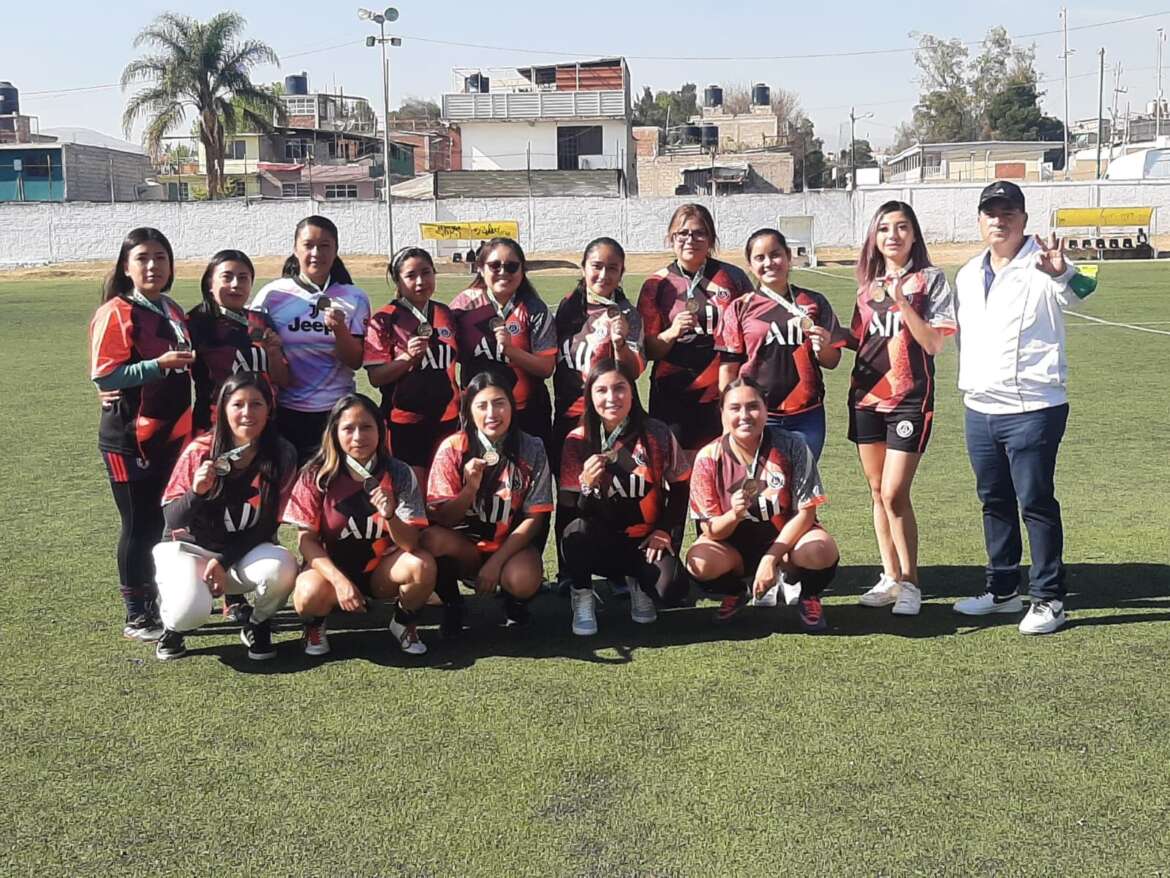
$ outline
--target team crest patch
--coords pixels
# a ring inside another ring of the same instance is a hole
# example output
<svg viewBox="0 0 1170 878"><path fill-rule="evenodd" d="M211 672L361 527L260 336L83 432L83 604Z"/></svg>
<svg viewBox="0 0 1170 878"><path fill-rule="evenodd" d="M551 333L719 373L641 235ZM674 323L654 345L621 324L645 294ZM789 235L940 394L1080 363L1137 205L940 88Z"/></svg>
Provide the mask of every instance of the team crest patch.
<svg viewBox="0 0 1170 878"><path fill-rule="evenodd" d="M725 289L721 289L715 292L715 296L719 301L724 302L728 301L730 298L730 291Z"/></svg>
<svg viewBox="0 0 1170 878"><path fill-rule="evenodd" d="M509 333L514 336L519 334L521 330L520 326L513 324L508 324L507 329Z"/></svg>
<svg viewBox="0 0 1170 878"><path fill-rule="evenodd" d="M633 453L632 457L636 465L644 468L647 464L646 455L639 449L639 450Z"/></svg>
<svg viewBox="0 0 1170 878"><path fill-rule="evenodd" d="M785 476L781 473L770 473L768 479L769 487L773 489L779 489L783 487L785 483Z"/></svg>
<svg viewBox="0 0 1170 878"><path fill-rule="evenodd" d="M914 432L914 425L912 421L908 420L901 420L896 424L895 431L898 437L905 439L910 437Z"/></svg>
<svg viewBox="0 0 1170 878"><path fill-rule="evenodd" d="M437 331L438 336L441 338L449 338L453 335L450 329L446 327L440 327Z"/></svg>

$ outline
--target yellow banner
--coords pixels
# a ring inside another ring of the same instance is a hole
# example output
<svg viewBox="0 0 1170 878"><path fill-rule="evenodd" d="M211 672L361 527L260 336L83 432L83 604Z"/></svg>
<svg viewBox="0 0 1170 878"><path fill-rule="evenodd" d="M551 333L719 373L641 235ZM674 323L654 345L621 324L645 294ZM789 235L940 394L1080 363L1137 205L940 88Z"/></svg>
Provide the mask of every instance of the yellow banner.
<svg viewBox="0 0 1170 878"><path fill-rule="evenodd" d="M1150 207L1100 207L1096 208L1065 208L1056 210L1054 226L1058 228L1085 227L1124 227L1129 226L1146 227L1150 225L1154 208Z"/></svg>
<svg viewBox="0 0 1170 878"><path fill-rule="evenodd" d="M518 221L468 221L466 222L436 223L420 223L420 235L425 240L486 240L495 237L507 237L518 240L519 234Z"/></svg>

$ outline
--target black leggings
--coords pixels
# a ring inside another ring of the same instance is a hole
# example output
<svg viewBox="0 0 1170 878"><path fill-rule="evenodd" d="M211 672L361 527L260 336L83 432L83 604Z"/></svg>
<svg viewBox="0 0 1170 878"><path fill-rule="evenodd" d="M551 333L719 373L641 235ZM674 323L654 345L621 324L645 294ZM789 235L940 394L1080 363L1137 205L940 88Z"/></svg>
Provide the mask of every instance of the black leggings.
<svg viewBox="0 0 1170 878"><path fill-rule="evenodd" d="M595 518L577 518L565 528L562 540L564 568L574 588L589 588L593 573L616 581L627 576L635 577L640 587L658 603L665 606L677 606L686 595L688 584L677 555L667 553L656 563L649 563L639 545L641 540L616 531L607 523Z"/></svg>
<svg viewBox="0 0 1170 878"><path fill-rule="evenodd" d="M111 488L121 521L121 530L117 546L117 561L121 592L128 618L148 613L156 595L155 576L152 549L161 539L164 526L164 518L161 500L169 474L161 472L159 476L128 482L111 482Z"/></svg>
<svg viewBox="0 0 1170 878"><path fill-rule="evenodd" d="M328 420L329 411L315 412L304 412L277 406L277 426L280 434L296 448L299 467L303 466L319 449L326 424Z"/></svg>

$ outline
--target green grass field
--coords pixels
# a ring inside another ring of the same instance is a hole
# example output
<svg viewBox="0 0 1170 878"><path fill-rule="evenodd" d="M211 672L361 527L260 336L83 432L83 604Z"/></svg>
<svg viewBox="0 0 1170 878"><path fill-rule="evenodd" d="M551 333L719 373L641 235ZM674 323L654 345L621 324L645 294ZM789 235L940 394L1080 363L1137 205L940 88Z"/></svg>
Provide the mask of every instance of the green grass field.
<svg viewBox="0 0 1170 878"><path fill-rule="evenodd" d="M546 594L534 604L535 627L520 634L500 629L496 603L472 600L472 634L457 647L442 643L428 616L424 660L402 657L377 623L331 624L333 654L323 662L303 658L287 611L277 661L249 663L234 629L216 621L188 639L189 658L160 664L149 647L122 640L113 548L118 520L96 449L97 405L87 374L86 326L97 299L96 281L0 282L0 383L5 469L0 484L0 717L0 875L510 876L515 875L1170 875L1170 713L1167 447L1170 336L1068 319L1072 415L1057 471L1067 533L1071 624L1053 637L1024 638L1011 617L973 625L950 610L954 599L981 591L983 551L979 510L963 445L953 345L939 359L936 428L913 494L922 532L924 611L912 620L856 606L878 571L866 487L844 428L849 357L828 379L829 438L821 468L831 501L822 518L842 546L842 568L826 603L831 632L819 638L801 636L791 610L747 612L728 629L710 626L711 604L663 614L656 626L635 626L622 601L607 600L594 639L570 635L567 602ZM1170 331L1170 273L1161 264L1106 265L1085 314ZM802 273L798 282L824 291L847 320L853 290L848 280ZM572 287L570 277L535 278L550 302ZM377 307L390 297L383 280L364 279ZM184 305L198 297L192 276L175 286ZM441 298L449 299L462 279L444 277Z"/></svg>

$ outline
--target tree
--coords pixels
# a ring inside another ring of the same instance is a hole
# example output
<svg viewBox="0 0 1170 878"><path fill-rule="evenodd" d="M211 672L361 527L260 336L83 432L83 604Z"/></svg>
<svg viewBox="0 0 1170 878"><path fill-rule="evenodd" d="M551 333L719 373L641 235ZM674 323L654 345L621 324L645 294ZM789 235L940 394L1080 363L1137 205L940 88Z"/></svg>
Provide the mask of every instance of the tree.
<svg viewBox="0 0 1170 878"><path fill-rule="evenodd" d="M918 40L919 48L915 53L915 64L920 68L922 92L914 110L914 126L926 142L974 140L976 131L969 109L970 92L966 75L968 52L966 45L957 39L945 40L930 34L912 32L911 37Z"/></svg>
<svg viewBox="0 0 1170 878"><path fill-rule="evenodd" d="M919 135L913 124L902 122L896 128L894 141L892 149L895 154L904 150L920 141Z"/></svg>
<svg viewBox="0 0 1170 878"><path fill-rule="evenodd" d="M439 120L442 115L442 110L438 104L428 99L416 97L406 97L398 109L390 113L391 120Z"/></svg>
<svg viewBox="0 0 1170 878"><path fill-rule="evenodd" d="M123 71L121 81L123 91L136 81L148 84L129 99L123 114L123 127L127 137L138 119L148 117L143 143L151 154L158 156L163 137L170 131L183 124L189 110L197 116L198 135L207 157L206 179L209 198L219 197L222 192L227 132L238 130L239 124L260 132L271 132L273 116L283 115L283 105L271 92L251 82L250 70L259 63L280 65L274 50L262 42L240 38L246 19L234 12L221 12L205 22L173 13L162 13L133 40L136 48L148 45L160 50L130 62ZM243 103L232 103L236 97Z"/></svg>

